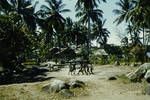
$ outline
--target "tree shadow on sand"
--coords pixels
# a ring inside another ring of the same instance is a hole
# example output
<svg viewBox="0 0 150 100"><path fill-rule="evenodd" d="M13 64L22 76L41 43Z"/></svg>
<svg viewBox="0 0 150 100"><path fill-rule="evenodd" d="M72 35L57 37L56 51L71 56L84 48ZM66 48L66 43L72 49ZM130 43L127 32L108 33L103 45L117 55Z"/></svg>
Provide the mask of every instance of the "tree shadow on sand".
<svg viewBox="0 0 150 100"><path fill-rule="evenodd" d="M12 74L5 72L4 71L0 73L0 85L10 84L17 83L21 83L34 82L38 82L52 79L53 78L55 77L47 77L47 73L49 70L45 68L35 67L31 67L33 68L25 68L25 69L18 72L15 72Z"/></svg>

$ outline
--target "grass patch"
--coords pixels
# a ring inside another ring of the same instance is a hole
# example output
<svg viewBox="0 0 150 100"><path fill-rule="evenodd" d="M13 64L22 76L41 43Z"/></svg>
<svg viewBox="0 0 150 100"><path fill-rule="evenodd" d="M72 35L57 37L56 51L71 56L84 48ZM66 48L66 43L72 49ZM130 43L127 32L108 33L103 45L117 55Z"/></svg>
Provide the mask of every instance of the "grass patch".
<svg viewBox="0 0 150 100"><path fill-rule="evenodd" d="M85 86L82 88L78 88L70 89L70 92L71 90L74 94L74 96L87 96L88 94L88 88L89 87Z"/></svg>
<svg viewBox="0 0 150 100"><path fill-rule="evenodd" d="M148 85L149 84L145 81L147 80L143 80L142 85L143 83L142 88L141 90L143 95L146 95L145 90L145 89Z"/></svg>
<svg viewBox="0 0 150 100"><path fill-rule="evenodd" d="M70 89L70 90L73 94L75 96L71 97L67 97L63 96L60 92L56 93L50 93L50 94L47 92L42 92L45 93L45 95L47 95L49 97L48 100L64 100L72 98L74 98L82 96L88 96L89 95L88 92L88 87L86 86L83 88L78 88Z"/></svg>
<svg viewBox="0 0 150 100"><path fill-rule="evenodd" d="M65 100L70 98L66 97L65 97L59 93L50 93L41 91L41 90L43 86L43 84L47 83L46 80L45 82L35 83L28 83L16 84L8 85L0 86L0 100ZM87 96L88 94L88 87L86 84L86 86L82 88L70 89L71 93L72 91L74 95L75 96L71 98L82 96Z"/></svg>
<svg viewBox="0 0 150 100"><path fill-rule="evenodd" d="M22 63L25 65L37 65L37 62L35 61L27 61Z"/></svg>
<svg viewBox="0 0 150 100"><path fill-rule="evenodd" d="M125 74L121 74L123 75L118 75L117 77L122 83L126 84L131 83L131 82Z"/></svg>
<svg viewBox="0 0 150 100"><path fill-rule="evenodd" d="M48 94L42 93L41 90L42 84L36 84L32 83L34 84L28 83L30 84L24 84L10 85L0 86L0 100L53 100L51 99L50 99Z"/></svg>

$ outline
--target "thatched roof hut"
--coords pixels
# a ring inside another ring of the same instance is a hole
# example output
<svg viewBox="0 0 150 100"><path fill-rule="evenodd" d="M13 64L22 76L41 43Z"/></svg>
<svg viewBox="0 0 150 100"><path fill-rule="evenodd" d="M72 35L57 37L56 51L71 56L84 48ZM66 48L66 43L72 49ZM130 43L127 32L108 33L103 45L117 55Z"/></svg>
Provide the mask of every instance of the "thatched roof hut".
<svg viewBox="0 0 150 100"><path fill-rule="evenodd" d="M99 55L104 56L108 56L108 53L103 49L99 49L95 51L94 50L94 55Z"/></svg>

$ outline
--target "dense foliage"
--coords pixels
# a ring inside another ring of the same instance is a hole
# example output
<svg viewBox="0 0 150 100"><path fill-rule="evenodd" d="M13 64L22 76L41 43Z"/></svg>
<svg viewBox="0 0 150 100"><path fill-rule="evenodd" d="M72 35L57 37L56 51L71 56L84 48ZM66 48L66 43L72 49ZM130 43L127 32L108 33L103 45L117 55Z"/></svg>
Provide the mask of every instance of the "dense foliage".
<svg viewBox="0 0 150 100"><path fill-rule="evenodd" d="M0 0L0 49L0 65L11 73L19 67L21 63L30 59L34 59L38 62L42 62L47 60L60 58L58 60L68 60L73 59L76 57L82 57L89 60L92 53L91 48L92 41L96 41L101 46L112 56L116 59L116 58L128 58L124 61L129 61L130 55L134 55L135 61L139 61L144 62L145 58L141 60L140 56L144 56L148 50L148 46L147 46L150 41L149 37L150 31L150 4L149 0L121 0L115 4L121 8L113 10L114 13L118 15L117 19L114 21L118 24L124 21L128 24L127 33L129 33L129 37L127 36L123 38L121 42L122 46L107 45L107 40L110 33L104 25L106 20L104 20L103 15L104 12L98 8L101 2L106 2L106 0L77 0L75 7L76 11L76 17L80 19L75 22L69 17L65 18L62 13L69 12L70 10L64 7L67 7L62 0L44 0L48 5L42 5L38 11L35 11L35 8L38 3L32 4L32 0ZM59 52L51 52L52 48L57 48ZM76 53L79 48L80 48L82 52ZM141 40L140 34L144 34Z"/></svg>
<svg viewBox="0 0 150 100"><path fill-rule="evenodd" d="M114 22L118 22L116 23L119 24L124 21L128 24L127 29L127 33L129 33L129 39L126 37L123 38L121 42L122 42L124 47L128 47L125 49L123 49L124 52L127 58L129 58L127 53L131 52L130 53L135 57L136 60L137 58L139 62L140 58L142 63L144 61L146 57L146 53L148 52L148 45L150 41L148 38L149 38L150 32L150 20L148 16L150 15L150 1L148 0L121 0L115 4L120 8L118 9L113 10L114 13L118 15L118 16ZM142 56L143 58L138 57L138 56Z"/></svg>
<svg viewBox="0 0 150 100"><path fill-rule="evenodd" d="M71 10L65 8L65 5L62 0L44 0L48 5L42 5L40 9L39 9L35 13L35 9L38 2L33 3L31 0L0 0L0 49L1 47L0 54L0 62L4 70L8 71L8 72L12 73L18 69L22 63L22 62L29 61L29 59L34 59L38 62L42 61L46 61L48 59L54 59L58 58L59 59L64 58L67 60L72 59L76 56L83 56L83 58L88 58L91 45L91 41L96 40L101 44L107 44L107 38L109 35L109 31L105 28L103 28L104 24L102 21L103 12L97 8L101 0L91 0L87 1L77 0L75 7L77 12L76 16L80 18L80 20L74 23L71 18L64 18L62 14ZM80 54L75 54L75 49L82 48ZM60 51L53 53L50 51L54 48L58 48Z"/></svg>

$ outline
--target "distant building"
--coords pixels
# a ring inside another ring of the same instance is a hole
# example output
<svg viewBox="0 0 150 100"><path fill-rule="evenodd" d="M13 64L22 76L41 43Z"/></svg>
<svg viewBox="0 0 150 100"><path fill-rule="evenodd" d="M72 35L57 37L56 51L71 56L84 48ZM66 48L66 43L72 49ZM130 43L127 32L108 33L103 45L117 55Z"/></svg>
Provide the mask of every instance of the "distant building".
<svg viewBox="0 0 150 100"><path fill-rule="evenodd" d="M94 50L94 55L99 55L104 56L108 56L108 53L103 49L99 49L95 51Z"/></svg>
<svg viewBox="0 0 150 100"><path fill-rule="evenodd" d="M150 52L147 52L146 54L149 59L150 57Z"/></svg>

